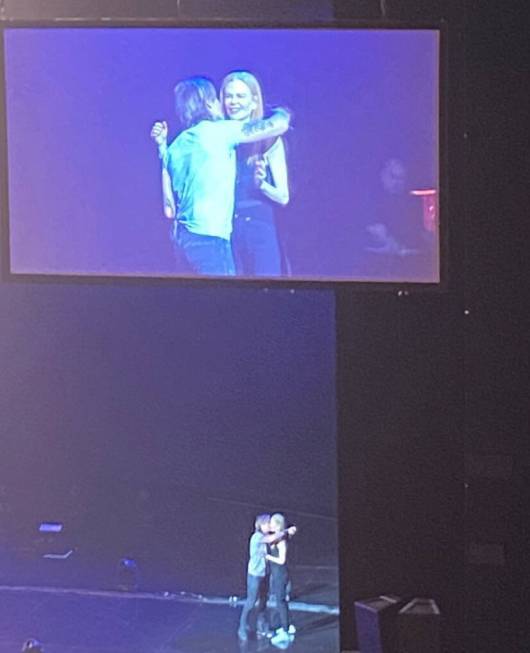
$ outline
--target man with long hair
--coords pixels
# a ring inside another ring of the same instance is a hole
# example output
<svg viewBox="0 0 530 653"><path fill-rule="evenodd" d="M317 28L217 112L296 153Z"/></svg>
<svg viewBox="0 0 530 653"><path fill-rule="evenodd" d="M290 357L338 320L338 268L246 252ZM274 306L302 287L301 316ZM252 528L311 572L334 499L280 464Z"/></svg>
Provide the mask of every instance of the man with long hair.
<svg viewBox="0 0 530 653"><path fill-rule="evenodd" d="M173 237L192 271L197 274L221 276L236 274L230 242L232 227L236 170L236 147L243 143L251 143L276 137L288 131L290 116L285 109L277 109L269 118L242 123L223 119L223 114L213 83L205 77L192 77L179 82L175 89L175 106L177 118L182 131L168 147L168 126L166 122L156 122L150 134L157 145L162 166L162 182L165 216L174 221Z"/></svg>

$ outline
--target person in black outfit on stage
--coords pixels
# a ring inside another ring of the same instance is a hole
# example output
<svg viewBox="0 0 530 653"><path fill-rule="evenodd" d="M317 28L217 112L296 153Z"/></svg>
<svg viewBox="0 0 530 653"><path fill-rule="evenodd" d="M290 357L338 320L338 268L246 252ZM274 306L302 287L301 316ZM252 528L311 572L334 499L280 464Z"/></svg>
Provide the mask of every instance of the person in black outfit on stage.
<svg viewBox="0 0 530 653"><path fill-rule="evenodd" d="M287 591L289 583L289 574L287 562L288 541L284 539L269 545L269 551L265 558L270 564L270 581L271 591L276 600L276 605L279 616L280 625L270 642L274 645L284 646L293 640L297 629L290 623L290 618L287 597ZM282 514L276 513L271 517L270 526L272 533L280 533L285 530L285 518Z"/></svg>

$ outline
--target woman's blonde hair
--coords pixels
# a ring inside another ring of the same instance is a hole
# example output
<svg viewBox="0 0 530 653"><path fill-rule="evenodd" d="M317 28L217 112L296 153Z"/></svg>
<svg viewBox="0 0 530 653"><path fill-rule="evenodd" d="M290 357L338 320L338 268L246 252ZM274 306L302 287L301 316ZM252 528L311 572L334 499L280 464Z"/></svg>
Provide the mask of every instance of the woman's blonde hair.
<svg viewBox="0 0 530 653"><path fill-rule="evenodd" d="M250 90L255 106L250 116L251 120L258 120L264 118L264 104L261 86L256 76L248 71L242 70L236 70L227 74L222 82L220 92L220 100L224 112L225 110L225 96L226 86L231 82L237 80L243 82ZM248 145L249 157L256 156L260 157L271 147L276 139L268 139L266 140Z"/></svg>
<svg viewBox="0 0 530 653"><path fill-rule="evenodd" d="M251 117L254 120L263 118L264 114L264 105L262 92L260 84L257 78L250 72L243 70L237 70L231 72L226 75L221 84L220 97L224 111L224 106L226 86L231 82L236 80L241 81L248 87L250 91L256 106L252 112Z"/></svg>

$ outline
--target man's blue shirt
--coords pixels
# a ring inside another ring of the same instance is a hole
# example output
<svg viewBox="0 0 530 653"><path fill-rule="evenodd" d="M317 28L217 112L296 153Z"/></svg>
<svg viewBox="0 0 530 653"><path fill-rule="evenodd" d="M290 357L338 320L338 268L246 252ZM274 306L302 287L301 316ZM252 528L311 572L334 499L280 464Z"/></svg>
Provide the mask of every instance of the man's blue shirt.
<svg viewBox="0 0 530 653"><path fill-rule="evenodd" d="M241 136L241 125L238 121L216 120L204 120L180 134L169 147L167 163L178 205L177 220L191 232L200 235L213 236L229 240L231 235L234 206L234 197L236 170L236 161L235 150Z"/></svg>

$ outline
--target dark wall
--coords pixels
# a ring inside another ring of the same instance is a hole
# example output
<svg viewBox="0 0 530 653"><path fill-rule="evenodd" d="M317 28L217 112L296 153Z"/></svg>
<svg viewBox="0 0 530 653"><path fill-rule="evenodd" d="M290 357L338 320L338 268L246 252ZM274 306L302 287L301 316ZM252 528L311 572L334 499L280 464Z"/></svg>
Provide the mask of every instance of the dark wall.
<svg viewBox="0 0 530 653"><path fill-rule="evenodd" d="M353 630L353 601L363 597L392 593L402 597L431 596L437 600L445 618L446 650L458 651L459 637L454 636L462 606L463 578L463 378L464 366L462 355L463 315L452 295L400 296L396 295L343 297L338 301L339 419L340 432L339 451L342 598L343 612L342 629L344 641L351 641Z"/></svg>
<svg viewBox="0 0 530 653"><path fill-rule="evenodd" d="M528 332L524 316L528 302L526 220L528 201L529 158L526 146L529 104L525 87L530 70L527 36L530 25L525 3L515 1L503 6L492 2L470 6L467 25L467 75L469 91L469 166L472 173L468 178L469 203L465 284L466 300L470 307L465 339L468 362L466 380L466 445L469 453L483 460L507 460L508 470L494 469L468 478L467 540L475 545L494 544L502 555L488 563L470 565L467 588L467 611L470 650L524 650L530 640L527 602L530 573L527 550L529 492L528 403Z"/></svg>
<svg viewBox="0 0 530 653"><path fill-rule="evenodd" d="M338 338L340 369L340 454L343 598L343 641L353 642L353 599L382 591L400 593L426 591L442 603L447 651L523 650L528 640L526 609L528 565L524 558L528 467L527 335L522 317L527 303L527 284L523 281L525 266L528 160L525 147L528 107L525 85L529 67L526 37L528 30L523 3L428 3L407 0L383 3L389 18L418 19L446 18L449 32L449 294L444 297L358 298L339 301ZM343 17L354 17L356 2L338 2ZM361 442L363 462L355 458L353 449ZM362 332L362 346L356 347L356 336Z"/></svg>

